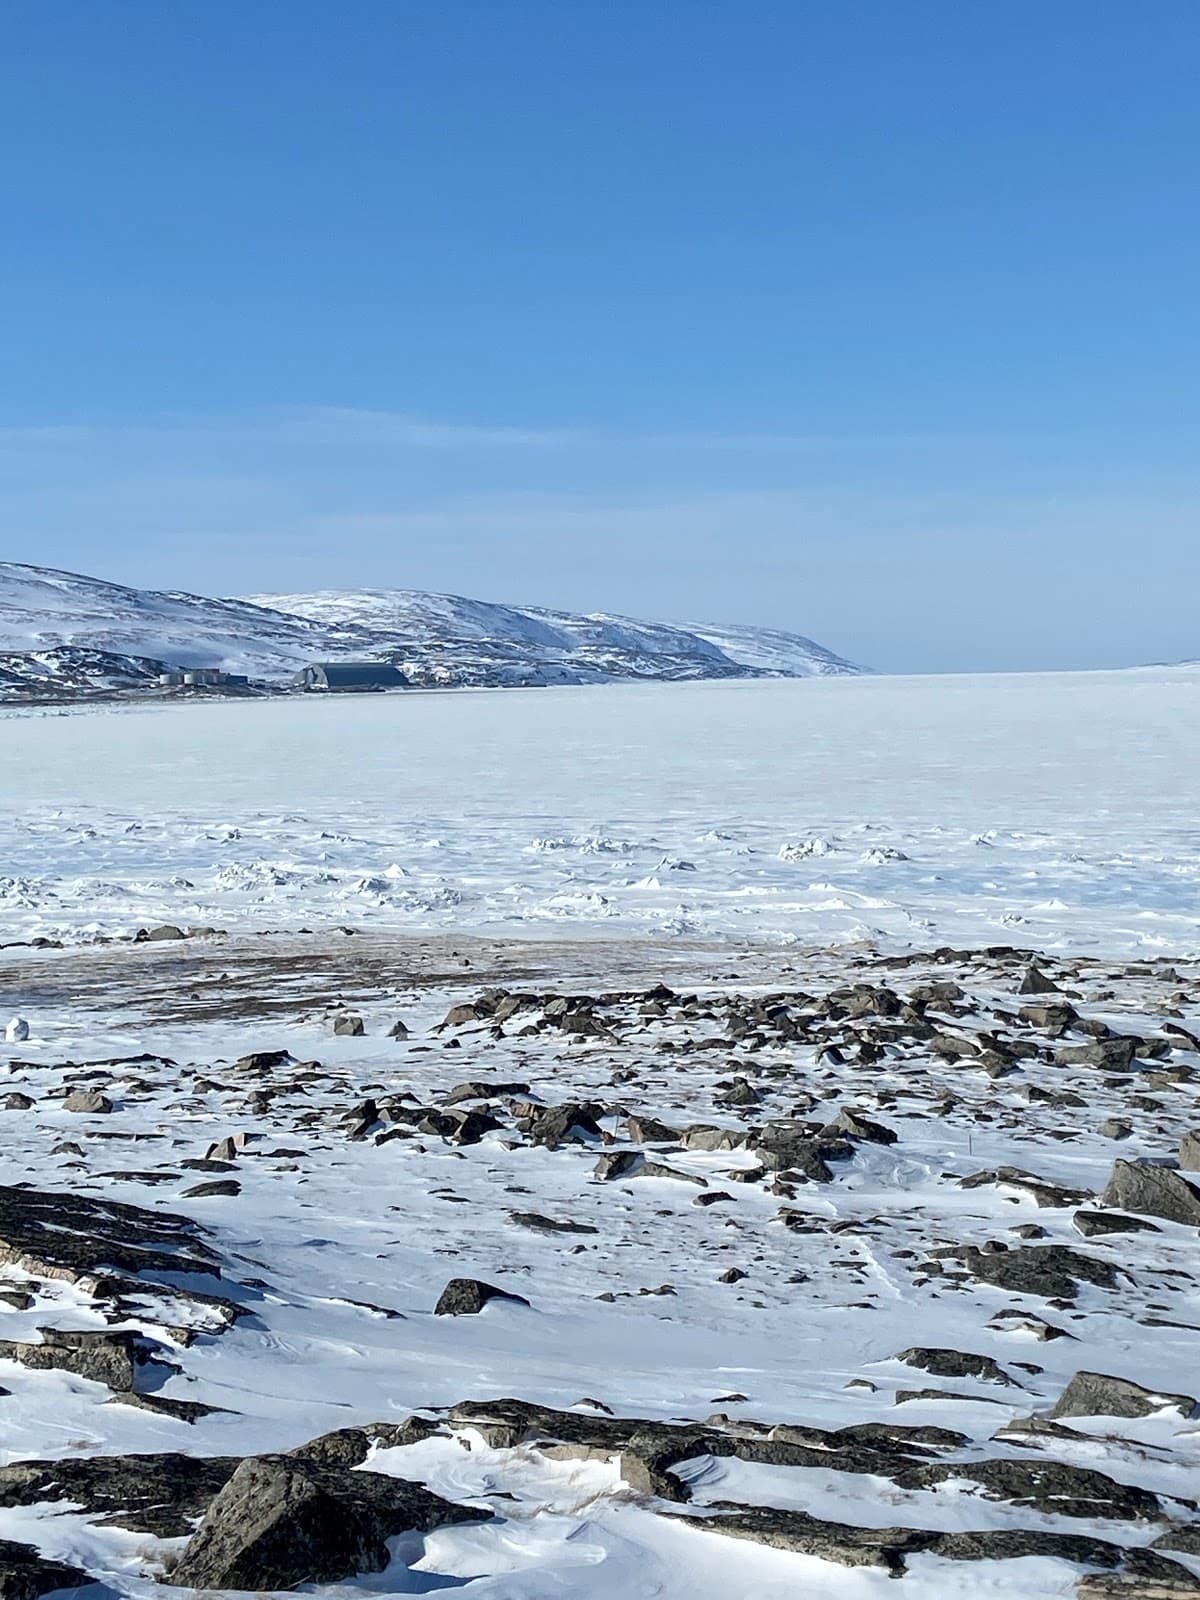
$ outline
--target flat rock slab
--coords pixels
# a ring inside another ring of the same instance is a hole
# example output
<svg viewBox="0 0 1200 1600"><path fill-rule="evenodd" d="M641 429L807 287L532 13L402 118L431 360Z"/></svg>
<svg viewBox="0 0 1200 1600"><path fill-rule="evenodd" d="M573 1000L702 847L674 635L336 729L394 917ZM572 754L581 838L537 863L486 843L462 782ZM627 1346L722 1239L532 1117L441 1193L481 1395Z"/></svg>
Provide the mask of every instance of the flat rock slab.
<svg viewBox="0 0 1200 1600"><path fill-rule="evenodd" d="M1012 1292L1034 1295L1047 1299L1074 1298L1081 1281L1103 1288L1114 1288L1118 1281L1117 1270L1108 1262L1061 1245L1042 1245L992 1251L970 1248L963 1253L963 1263L975 1278Z"/></svg>
<svg viewBox="0 0 1200 1600"><path fill-rule="evenodd" d="M87 1516L128 1530L168 1538L188 1536L214 1497L241 1463L241 1457L197 1457L172 1452L141 1455L101 1456L69 1460L19 1462L0 1468L0 1508L31 1506L44 1502L68 1501L82 1507Z"/></svg>
<svg viewBox="0 0 1200 1600"><path fill-rule="evenodd" d="M11 1263L39 1275L76 1282L119 1274L141 1277L146 1283L163 1282L164 1274L190 1274L220 1277L220 1257L204 1240L202 1227L190 1219L173 1213L62 1192L50 1192L0 1184L0 1263Z"/></svg>

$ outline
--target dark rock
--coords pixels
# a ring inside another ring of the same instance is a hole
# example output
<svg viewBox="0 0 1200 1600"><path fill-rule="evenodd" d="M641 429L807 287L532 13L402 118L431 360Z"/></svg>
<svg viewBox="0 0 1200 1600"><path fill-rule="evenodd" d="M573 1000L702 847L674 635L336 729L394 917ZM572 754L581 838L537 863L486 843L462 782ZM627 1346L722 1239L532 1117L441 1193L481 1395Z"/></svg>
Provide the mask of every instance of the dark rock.
<svg viewBox="0 0 1200 1600"><path fill-rule="evenodd" d="M892 1145L898 1140L894 1130L870 1119L852 1108L843 1108L827 1126L825 1132L836 1135L843 1134L850 1138L883 1145Z"/></svg>
<svg viewBox="0 0 1200 1600"><path fill-rule="evenodd" d="M678 1131L655 1118L642 1115L632 1115L626 1119L626 1126L629 1139L635 1143L673 1143L678 1141L679 1137Z"/></svg>
<svg viewBox="0 0 1200 1600"><path fill-rule="evenodd" d="M105 1405L123 1405L180 1421L190 1425L203 1418L215 1414L228 1414L228 1409L199 1402L177 1399L158 1393L146 1394L131 1390L115 1392Z"/></svg>
<svg viewBox="0 0 1200 1600"><path fill-rule="evenodd" d="M1129 1069L1138 1053L1141 1041L1135 1038L1119 1037L1098 1039L1087 1045L1061 1047L1057 1053L1057 1061L1063 1065L1089 1065L1111 1071L1125 1071Z"/></svg>
<svg viewBox="0 0 1200 1600"><path fill-rule="evenodd" d="M1119 1565L1125 1553L1121 1546L1099 1539L1086 1536L1055 1533L1035 1529L1007 1528L948 1532L937 1536L929 1548L930 1553L951 1560L1009 1560L1038 1557L1112 1569Z"/></svg>
<svg viewBox="0 0 1200 1600"><path fill-rule="evenodd" d="M78 1589L96 1582L86 1572L63 1563L43 1558L35 1547L0 1538L0 1600L34 1600L50 1591Z"/></svg>
<svg viewBox="0 0 1200 1600"><path fill-rule="evenodd" d="M254 1052L238 1058L233 1065L234 1070L248 1073L261 1074L292 1063L295 1059L287 1049Z"/></svg>
<svg viewBox="0 0 1200 1600"><path fill-rule="evenodd" d="M193 1276L221 1277L220 1257L205 1241L203 1228L194 1220L163 1210L153 1210L109 1200L0 1185L0 1264L12 1264L36 1276L73 1282L94 1294L108 1297L128 1289L142 1297L154 1288L167 1292L173 1301L191 1301L218 1315L227 1327L241 1314L239 1305L188 1282Z"/></svg>
<svg viewBox="0 0 1200 1600"><path fill-rule="evenodd" d="M550 1234L573 1234L594 1235L599 1232L596 1227L578 1222L553 1218L538 1213L513 1211L509 1213L510 1220L516 1224L538 1232Z"/></svg>
<svg viewBox="0 0 1200 1600"><path fill-rule="evenodd" d="M1200 1188L1173 1170L1148 1163L1118 1160L1100 1201L1104 1206L1156 1217L1194 1227L1200 1227Z"/></svg>
<svg viewBox="0 0 1200 1600"><path fill-rule="evenodd" d="M459 1146L473 1145L481 1142L485 1135L502 1127L502 1123L489 1113L477 1109L442 1112L432 1111L420 1118L416 1125L418 1131L438 1135Z"/></svg>
<svg viewBox="0 0 1200 1600"><path fill-rule="evenodd" d="M1161 1509L1157 1496L1147 1490L1117 1481L1098 1471L1053 1460L1004 1459L925 1463L898 1468L892 1476L903 1488L931 1488L948 1481L965 1479L978 1484L986 1497L1050 1514L1089 1519L1144 1520L1156 1517Z"/></svg>
<svg viewBox="0 0 1200 1600"><path fill-rule="evenodd" d="M309 1441L288 1452L288 1457L306 1461L321 1467L348 1470L362 1465L368 1458L373 1448L391 1448L410 1445L445 1431L443 1424L418 1416L411 1416L399 1423L388 1422L338 1429Z"/></svg>
<svg viewBox="0 0 1200 1600"><path fill-rule="evenodd" d="M1077 1600L1190 1600L1200 1595L1200 1579L1180 1564L1158 1555L1152 1550L1136 1547L1126 1550L1123 1570L1116 1573L1087 1574L1080 1579L1075 1592Z"/></svg>
<svg viewBox="0 0 1200 1600"><path fill-rule="evenodd" d="M752 1139L751 1146L764 1166L773 1171L793 1171L808 1181L828 1183L834 1178L828 1161L845 1159L853 1154L853 1146L847 1139L825 1134L810 1124L785 1121L766 1124Z"/></svg>
<svg viewBox="0 0 1200 1600"><path fill-rule="evenodd" d="M332 1031L335 1036L348 1037L361 1037L365 1035L365 1025L361 1016L355 1013L347 1012L342 1012L333 1019L332 1026Z"/></svg>
<svg viewBox="0 0 1200 1600"><path fill-rule="evenodd" d="M1189 1418L1196 1411L1197 1402L1192 1396L1149 1390L1127 1379L1088 1371L1079 1371L1071 1379L1049 1414L1050 1418L1057 1418L1095 1415L1134 1418L1146 1417L1166 1408L1174 1408Z"/></svg>
<svg viewBox="0 0 1200 1600"><path fill-rule="evenodd" d="M593 1170L593 1176L602 1181L614 1181L635 1175L647 1163L645 1158L639 1151L619 1151L608 1153L600 1157Z"/></svg>
<svg viewBox="0 0 1200 1600"><path fill-rule="evenodd" d="M963 1264L973 1276L1010 1292L1035 1295L1048 1299L1073 1299L1081 1281L1102 1288L1114 1288L1119 1280L1116 1269L1107 1262L1060 1245L1035 1245L1011 1249L987 1250L970 1247L962 1253Z"/></svg>
<svg viewBox="0 0 1200 1600"><path fill-rule="evenodd" d="M735 1108L756 1105L761 1098L759 1092L743 1077L737 1077L727 1084L719 1086L714 1093L714 1103L720 1106Z"/></svg>
<svg viewBox="0 0 1200 1600"><path fill-rule="evenodd" d="M226 1137L209 1145L204 1159L206 1163L229 1163L234 1161L244 1148L247 1138L240 1134Z"/></svg>
<svg viewBox="0 0 1200 1600"><path fill-rule="evenodd" d="M154 1343L132 1332L78 1331L42 1329L42 1343L0 1340L0 1358L12 1360L34 1370L61 1370L119 1391L133 1390L138 1370L150 1357Z"/></svg>
<svg viewBox="0 0 1200 1600"><path fill-rule="evenodd" d="M27 1461L0 1467L0 1508L25 1507L45 1502L71 1502L82 1507L89 1516L132 1531L169 1539L192 1533L196 1521L240 1463L240 1458L191 1456L172 1452L130 1456L95 1456L69 1460Z"/></svg>
<svg viewBox="0 0 1200 1600"><path fill-rule="evenodd" d="M568 1103L562 1105L535 1109L529 1120L529 1138L534 1143L554 1150L564 1143L588 1143L600 1140L601 1132L596 1117L602 1113L602 1108L589 1104Z"/></svg>
<svg viewBox="0 0 1200 1600"><path fill-rule="evenodd" d="M748 1142L750 1136L745 1130L727 1129L705 1125L697 1125L685 1129L679 1137L679 1142L686 1150L707 1152L726 1151L744 1147Z"/></svg>
<svg viewBox="0 0 1200 1600"><path fill-rule="evenodd" d="M241 1191L241 1184L236 1179L219 1179L195 1185L183 1192L183 1198L199 1198L237 1196Z"/></svg>
<svg viewBox="0 0 1200 1600"><path fill-rule="evenodd" d="M1056 1036L1060 1035L1077 1020L1078 1014L1071 1005L1065 1002L1049 1002L1028 1005L1021 1008L1018 1014L1021 1021L1031 1026Z"/></svg>
<svg viewBox="0 0 1200 1600"><path fill-rule="evenodd" d="M1154 1541L1155 1548L1165 1548L1200 1557L1200 1523L1177 1524L1169 1528Z"/></svg>
<svg viewBox="0 0 1200 1600"><path fill-rule="evenodd" d="M529 1306L529 1301L521 1296L481 1281L468 1278L456 1278L449 1281L439 1297L434 1314L440 1316L477 1315L490 1301L500 1300L525 1306Z"/></svg>
<svg viewBox="0 0 1200 1600"><path fill-rule="evenodd" d="M445 1525L489 1519L491 1512L449 1503L419 1485L377 1473L332 1469L295 1457L267 1457L244 1460L213 1501L170 1577L174 1586L196 1589L277 1590L308 1583L340 1583L360 1573L382 1571L390 1560L386 1539L408 1531L428 1532Z"/></svg>
<svg viewBox="0 0 1200 1600"><path fill-rule="evenodd" d="M608 1041L615 1041L615 1034L589 1011L585 1009L566 1012L552 1019L561 1030L575 1037L586 1038L596 1038Z"/></svg>
<svg viewBox="0 0 1200 1600"><path fill-rule="evenodd" d="M1009 1385L1013 1382L1000 1366L990 1357L943 1348L912 1347L897 1354L893 1359L941 1378L972 1377Z"/></svg>
<svg viewBox="0 0 1200 1600"><path fill-rule="evenodd" d="M1143 1219L1114 1212L1087 1210L1076 1211L1072 1221L1075 1228L1084 1238L1101 1237L1108 1235L1160 1231L1155 1225Z"/></svg>
<svg viewBox="0 0 1200 1600"><path fill-rule="evenodd" d="M991 1185L1014 1188L1030 1196L1040 1208L1064 1208L1078 1204L1090 1196L1090 1191L1057 1185L1019 1168L1009 1165L1003 1165L994 1169L984 1170L960 1179L961 1187L968 1189Z"/></svg>
<svg viewBox="0 0 1200 1600"><path fill-rule="evenodd" d="M1056 984L1033 964L1026 969L1016 993L1021 996L1047 995L1061 993Z"/></svg>
<svg viewBox="0 0 1200 1600"><path fill-rule="evenodd" d="M463 1003L451 1007L439 1026L439 1030L447 1028L464 1026L469 1023L479 1021L491 1012L479 1010L473 1003Z"/></svg>
<svg viewBox="0 0 1200 1600"><path fill-rule="evenodd" d="M498 1081L468 1080L454 1086L444 1098L443 1103L446 1107L451 1107L465 1101L480 1099L486 1100L529 1092L529 1084L522 1081Z"/></svg>
<svg viewBox="0 0 1200 1600"><path fill-rule="evenodd" d="M935 1536L927 1532L897 1528L863 1528L824 1521L801 1511L758 1507L731 1506L719 1501L712 1509L719 1514L687 1518L689 1525L698 1530L753 1541L772 1548L802 1554L850 1567L879 1567L897 1576L905 1572L904 1554L926 1549Z"/></svg>

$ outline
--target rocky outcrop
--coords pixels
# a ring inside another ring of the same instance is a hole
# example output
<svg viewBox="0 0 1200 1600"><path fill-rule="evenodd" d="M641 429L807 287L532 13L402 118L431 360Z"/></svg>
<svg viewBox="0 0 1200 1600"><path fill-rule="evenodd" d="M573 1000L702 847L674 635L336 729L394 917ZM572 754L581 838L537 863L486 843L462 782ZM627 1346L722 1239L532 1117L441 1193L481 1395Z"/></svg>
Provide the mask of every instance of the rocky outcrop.
<svg viewBox="0 0 1200 1600"><path fill-rule="evenodd" d="M1103 1416L1137 1418L1152 1415L1165 1409L1174 1409L1186 1417L1192 1416L1198 1406L1195 1398L1184 1394L1153 1391L1124 1378L1088 1371L1079 1371L1071 1379L1049 1414L1052 1418L1087 1416Z"/></svg>
<svg viewBox="0 0 1200 1600"><path fill-rule="evenodd" d="M1200 1228L1200 1187L1174 1170L1147 1162L1133 1162L1118 1160L1102 1197L1102 1204L1118 1209L1161 1218L1188 1226Z"/></svg>
<svg viewBox="0 0 1200 1600"><path fill-rule="evenodd" d="M445 1525L489 1519L491 1511L450 1503L414 1482L370 1472L330 1468L294 1456L253 1458L241 1463L216 1496L169 1578L176 1587L204 1590L229 1589L244 1591L284 1590L305 1583L340 1583L362 1573L381 1572L390 1562L386 1540L409 1531L428 1532Z"/></svg>

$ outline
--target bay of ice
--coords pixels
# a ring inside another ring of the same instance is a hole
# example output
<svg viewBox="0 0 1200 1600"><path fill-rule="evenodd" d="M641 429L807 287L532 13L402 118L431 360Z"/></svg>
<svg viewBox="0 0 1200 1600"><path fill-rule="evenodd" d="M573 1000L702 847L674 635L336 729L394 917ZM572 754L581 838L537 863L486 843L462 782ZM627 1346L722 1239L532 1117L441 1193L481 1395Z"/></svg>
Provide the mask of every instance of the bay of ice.
<svg viewBox="0 0 1200 1600"><path fill-rule="evenodd" d="M729 682L399 694L3 715L0 719L0 940L126 935L150 924L209 925L232 931L326 926L770 941L806 945L870 940L883 947L998 944L1142 956L1194 953L1200 938L1200 674L1169 668L1119 673Z"/></svg>

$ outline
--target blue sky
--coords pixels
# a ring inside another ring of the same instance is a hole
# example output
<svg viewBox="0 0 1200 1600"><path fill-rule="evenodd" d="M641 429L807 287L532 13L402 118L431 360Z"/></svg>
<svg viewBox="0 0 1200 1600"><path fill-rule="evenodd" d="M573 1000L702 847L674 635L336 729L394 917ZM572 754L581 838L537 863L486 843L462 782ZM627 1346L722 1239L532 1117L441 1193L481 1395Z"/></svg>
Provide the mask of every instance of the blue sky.
<svg viewBox="0 0 1200 1600"><path fill-rule="evenodd" d="M393 584L579 608L795 627L854 657L894 671L1101 665L1200 655L1200 450L1198 10L1193 0L856 1L852 4L734 0L379 0L58 1L15 0L0 19L4 345L0 400L0 554L146 584L223 592Z"/></svg>

